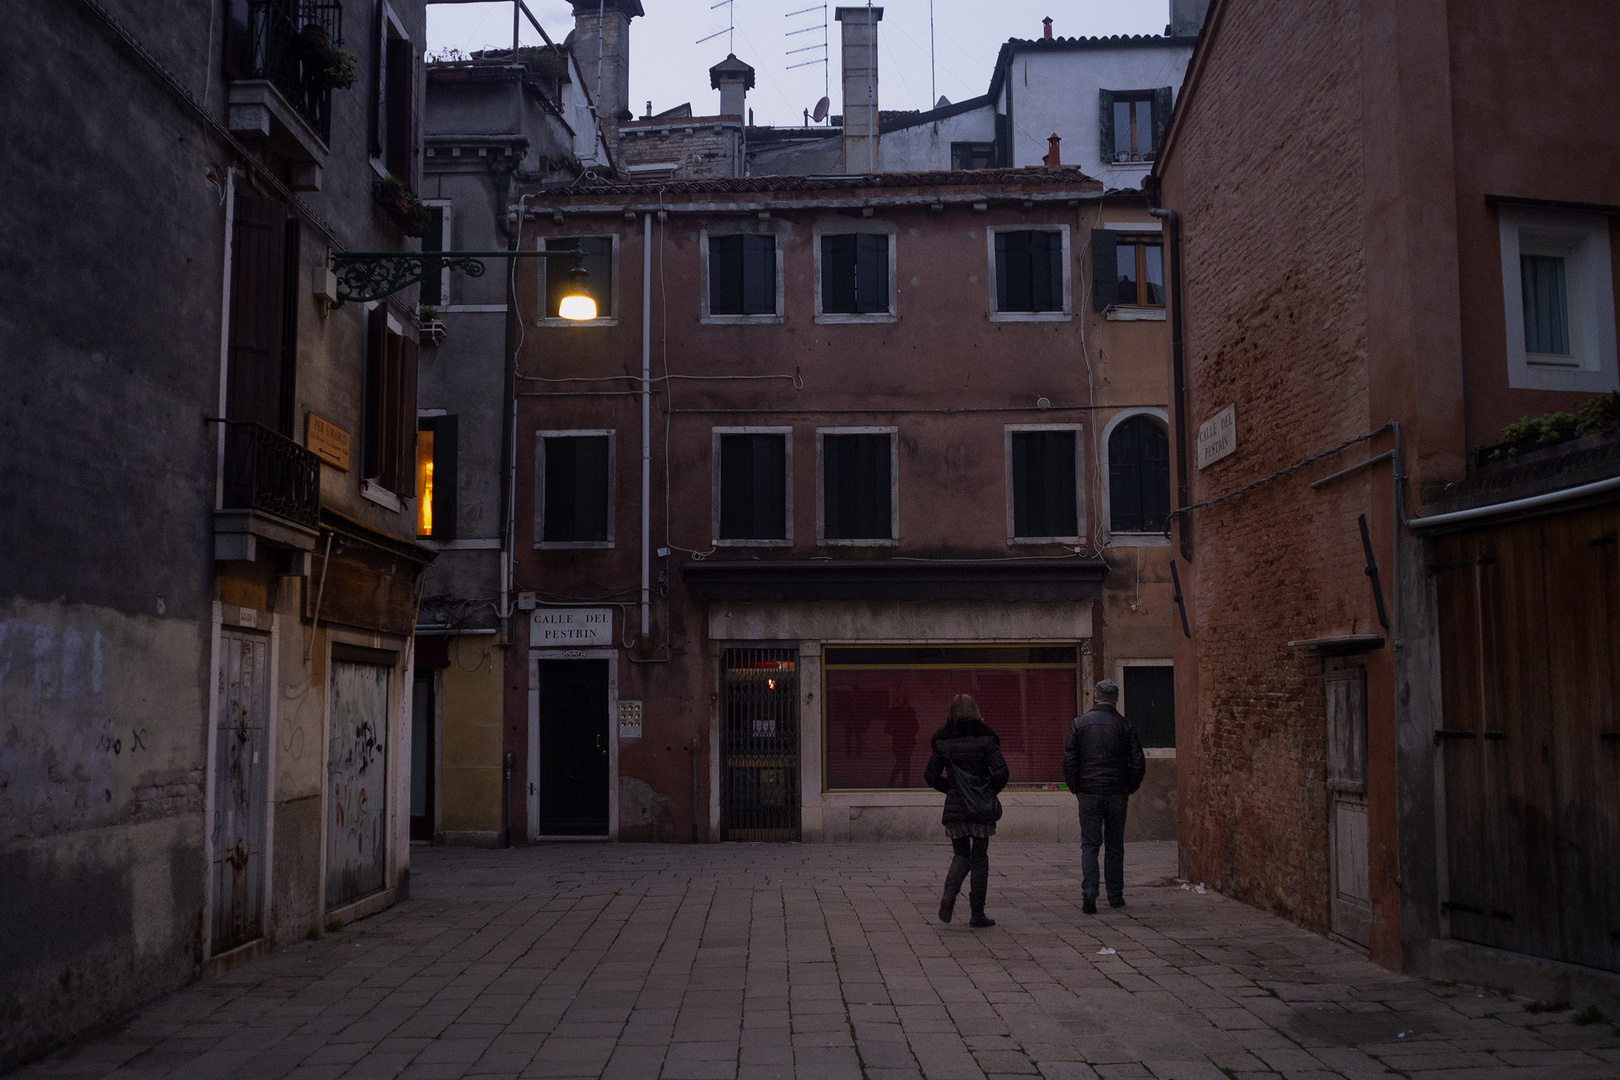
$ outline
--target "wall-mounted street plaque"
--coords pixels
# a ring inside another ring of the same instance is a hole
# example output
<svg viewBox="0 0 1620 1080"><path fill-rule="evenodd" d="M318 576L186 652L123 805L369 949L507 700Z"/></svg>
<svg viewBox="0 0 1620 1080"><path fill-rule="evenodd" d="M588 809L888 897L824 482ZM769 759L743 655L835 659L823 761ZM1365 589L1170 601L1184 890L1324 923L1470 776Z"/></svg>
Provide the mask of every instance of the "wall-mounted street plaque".
<svg viewBox="0 0 1620 1080"><path fill-rule="evenodd" d="M1235 406L1229 405L1199 427L1197 441L1197 467L1201 469L1235 452L1236 445Z"/></svg>
<svg viewBox="0 0 1620 1080"><path fill-rule="evenodd" d="M580 608L540 607L530 613L531 647L573 648L613 646L612 608Z"/></svg>
<svg viewBox="0 0 1620 1080"><path fill-rule="evenodd" d="M307 414L306 431L306 448L317 455L325 462L343 471L350 469L350 433L311 411Z"/></svg>

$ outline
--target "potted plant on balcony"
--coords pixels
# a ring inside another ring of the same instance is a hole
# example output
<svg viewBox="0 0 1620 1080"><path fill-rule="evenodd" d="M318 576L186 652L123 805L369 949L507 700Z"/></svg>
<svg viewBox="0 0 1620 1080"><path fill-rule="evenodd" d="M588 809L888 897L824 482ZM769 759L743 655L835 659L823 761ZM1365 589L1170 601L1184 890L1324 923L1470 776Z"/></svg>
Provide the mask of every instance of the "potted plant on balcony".
<svg viewBox="0 0 1620 1080"><path fill-rule="evenodd" d="M407 184L397 176L391 174L378 182L375 189L375 200L388 216L394 220L404 235L416 237L423 235L429 223L431 211L409 188Z"/></svg>
<svg viewBox="0 0 1620 1080"><path fill-rule="evenodd" d="M440 313L432 306L420 305L417 312L419 343L423 345L439 345L447 335L447 328L440 318Z"/></svg>
<svg viewBox="0 0 1620 1080"><path fill-rule="evenodd" d="M301 27L294 39L294 49L308 76L325 88L334 89L345 89L353 85L357 68L357 56L331 41L326 28L318 23L310 22Z"/></svg>

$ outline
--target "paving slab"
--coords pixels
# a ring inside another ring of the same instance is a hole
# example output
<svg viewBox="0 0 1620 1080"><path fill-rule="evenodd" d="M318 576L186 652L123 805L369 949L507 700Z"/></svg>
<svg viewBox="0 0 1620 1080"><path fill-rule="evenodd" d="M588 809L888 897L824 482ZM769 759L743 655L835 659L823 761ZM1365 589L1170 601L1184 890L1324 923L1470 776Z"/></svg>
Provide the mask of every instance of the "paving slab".
<svg viewBox="0 0 1620 1080"><path fill-rule="evenodd" d="M1570 1080L1620 1076L1620 1027L1525 1010L1528 1003L1487 989L1411 979L1376 967L1355 951L1217 895L1178 888L1173 843L1127 846L1127 907L1087 917L1078 910L1079 846L993 844L988 931L937 922L938 890L951 851L943 844L677 846L558 844L500 851L412 846L412 900L155 1002L104 1036L69 1047L17 1074L24 1080L436 1080L520 1078L622 1080L982 1080L1000 1076L1065 1080L1215 1080L1245 1076L1365 1079L1404 1075L1432 1080Z"/></svg>

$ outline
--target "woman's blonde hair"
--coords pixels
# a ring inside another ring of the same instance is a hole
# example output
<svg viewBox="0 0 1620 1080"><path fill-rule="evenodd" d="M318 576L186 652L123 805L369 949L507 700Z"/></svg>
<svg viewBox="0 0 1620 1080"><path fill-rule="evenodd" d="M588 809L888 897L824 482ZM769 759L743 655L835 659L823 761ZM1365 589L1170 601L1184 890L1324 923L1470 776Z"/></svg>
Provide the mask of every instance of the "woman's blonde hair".
<svg viewBox="0 0 1620 1080"><path fill-rule="evenodd" d="M947 723L953 723L965 720L977 720L982 721L981 713L975 701L971 695L963 693L955 696L950 705L947 716Z"/></svg>

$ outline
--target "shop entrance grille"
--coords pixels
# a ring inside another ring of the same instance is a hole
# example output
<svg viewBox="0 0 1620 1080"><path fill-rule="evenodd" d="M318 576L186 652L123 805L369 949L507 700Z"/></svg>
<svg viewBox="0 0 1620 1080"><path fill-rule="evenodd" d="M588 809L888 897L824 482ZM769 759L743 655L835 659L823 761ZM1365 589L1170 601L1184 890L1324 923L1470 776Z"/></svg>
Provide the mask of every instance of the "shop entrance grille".
<svg viewBox="0 0 1620 1080"><path fill-rule="evenodd" d="M799 766L798 651L794 648L724 648L721 663L722 708L721 821L723 839L738 841L790 841L800 839L800 779Z"/></svg>

